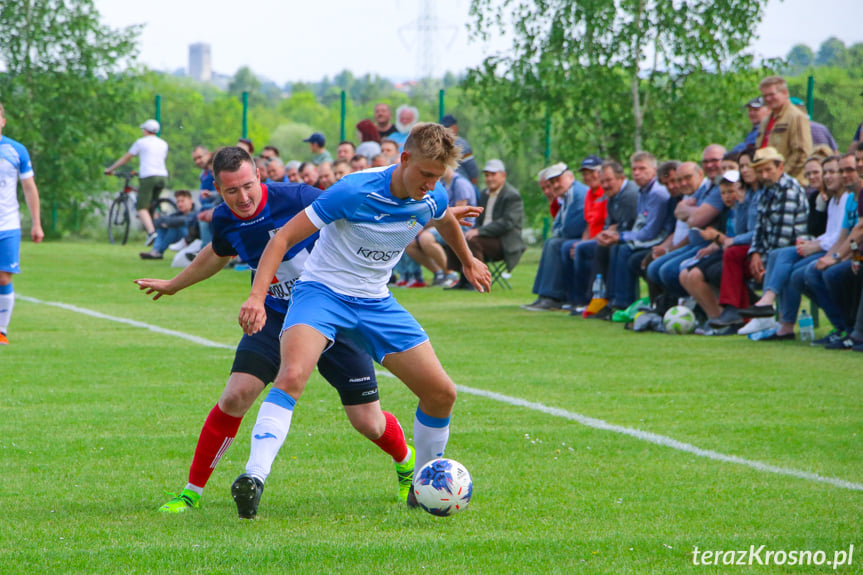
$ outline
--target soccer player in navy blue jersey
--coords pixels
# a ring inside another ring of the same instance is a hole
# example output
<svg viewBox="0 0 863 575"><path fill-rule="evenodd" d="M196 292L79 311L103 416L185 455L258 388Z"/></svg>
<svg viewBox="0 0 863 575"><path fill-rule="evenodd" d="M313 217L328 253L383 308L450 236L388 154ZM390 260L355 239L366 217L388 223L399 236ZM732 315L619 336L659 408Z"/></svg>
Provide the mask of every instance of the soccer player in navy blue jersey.
<svg viewBox="0 0 863 575"><path fill-rule="evenodd" d="M240 147L229 147L218 151L213 163L216 187L225 202L213 210L213 243L205 246L189 266L171 280L139 279L135 282L155 299L176 293L217 273L233 256L238 255L255 268L270 237L284 224L308 207L322 192L304 184L280 183L261 185L251 157ZM161 507L160 511L177 513L198 507L203 490L217 464L235 437L243 416L267 384L275 378L280 362L279 335L285 314L291 303L293 286L318 237L314 234L294 246L268 275L265 303L266 322L263 330L243 337L237 348L230 377L218 402L206 419L197 444L186 489ZM413 472L413 453L395 416L381 410L372 359L353 342L339 337L333 348L323 355L317 365L321 373L338 391L348 418L357 430L375 443L394 459L400 485L400 499L406 499ZM252 434L265 442L274 439L256 430Z"/></svg>
<svg viewBox="0 0 863 575"><path fill-rule="evenodd" d="M274 384L261 406L254 433L276 437L276 441L253 440L246 471L232 486L240 514L257 509L257 500L268 470L289 430L293 410L318 359L340 335L349 335L362 343L375 360L386 367L420 398L413 425L417 467L443 454L448 440L450 417L457 393L454 384L442 367L423 329L389 292L387 285L392 269L411 240L431 221L464 264L464 275L481 293L489 291L491 279L487 266L471 255L456 217L447 210L448 196L440 180L448 166L455 167L461 154L449 132L439 124L416 125L407 138L399 165L363 171L345 176L275 234L263 254L249 298L240 310L239 321L246 334L255 334L266 324L265 301L268 277L276 270L285 253L320 230L320 237L294 290L294 302L286 317L281 340L282 363ZM467 217L480 215L480 208L462 208L470 211ZM415 504L409 493L408 504Z"/></svg>

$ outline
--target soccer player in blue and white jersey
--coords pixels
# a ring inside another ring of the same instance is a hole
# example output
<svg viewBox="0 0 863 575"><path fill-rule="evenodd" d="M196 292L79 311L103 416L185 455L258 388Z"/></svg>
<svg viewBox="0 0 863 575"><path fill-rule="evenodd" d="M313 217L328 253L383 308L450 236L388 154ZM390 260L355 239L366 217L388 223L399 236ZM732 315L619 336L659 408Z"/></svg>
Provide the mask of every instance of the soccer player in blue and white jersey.
<svg viewBox="0 0 863 575"><path fill-rule="evenodd" d="M21 181L26 202L32 218L31 239L36 243L43 241L44 235L40 220L40 205L38 192L28 151L21 143L1 134L6 122L4 108L0 102L0 345L9 344L7 333L14 304L13 274L20 273L20 241L21 237L19 204L17 198L17 182Z"/></svg>
<svg viewBox="0 0 863 575"><path fill-rule="evenodd" d="M289 430L293 409L319 356L341 335L348 334L362 342L374 359L386 367L420 398L413 426L417 467L443 454L448 440L450 417L457 393L454 384L442 367L423 328L394 298L387 288L390 272L409 243L431 220L465 266L464 276L481 292L489 291L491 278L486 265L471 255L456 217L447 210L447 193L439 181L448 166L455 167L461 154L449 132L437 123L416 125L408 137L398 165L351 174L339 181L277 232L263 253L250 296L240 311L239 320L246 334L254 334L265 326L266 278L274 272L286 251L320 230L320 237L295 288L293 304L286 318L281 340L282 363L274 384L260 408L254 434L272 436L277 440L254 440L246 470L231 487L241 515L255 510L266 476L260 470L269 468ZM462 208L469 217L481 214L480 208ZM411 491L407 505L417 505Z"/></svg>
<svg viewBox="0 0 863 575"><path fill-rule="evenodd" d="M281 183L261 184L249 153L238 147L228 147L217 152L213 164L216 186L225 202L213 209L213 243L204 247L192 263L172 280L139 279L135 282L155 298L176 293L217 273L236 254L255 268L270 237L284 224L307 207L320 195L321 191L303 184ZM263 330L243 337L237 348L230 377L218 402L206 419L197 444L186 488L159 509L164 512L177 513L199 507L201 495L214 469L234 438L244 415L267 384L275 378L280 362L279 336L286 311L290 305L293 286L316 240L315 235L299 243L284 255L275 271L270 273L265 304L266 324ZM353 342L339 338L331 350L322 355L317 365L321 373L339 393L347 416L355 428L393 458L399 480L399 496L404 501L407 497L413 473L413 453L395 416L381 410L372 359ZM266 442L275 439L255 429L253 433L258 440Z"/></svg>

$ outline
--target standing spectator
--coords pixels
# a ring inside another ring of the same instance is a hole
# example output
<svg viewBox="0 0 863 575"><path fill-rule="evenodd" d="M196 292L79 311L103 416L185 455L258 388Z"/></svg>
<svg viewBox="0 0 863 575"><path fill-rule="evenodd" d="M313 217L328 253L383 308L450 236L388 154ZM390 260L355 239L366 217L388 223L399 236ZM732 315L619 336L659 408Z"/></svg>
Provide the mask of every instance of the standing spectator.
<svg viewBox="0 0 863 575"><path fill-rule="evenodd" d="M163 254L169 245L180 240L188 234L189 216L193 213L194 203L191 194L188 190L177 190L174 194L177 204L178 212L174 214L157 218L154 223L157 231L157 237L154 242L153 247L150 251L139 253L141 259L152 260L163 259Z"/></svg>
<svg viewBox="0 0 863 575"><path fill-rule="evenodd" d="M752 128L743 141L732 149L733 152L738 154L748 147L754 147L758 136L760 123L769 115L770 109L765 106L763 98L759 97L753 98L744 106L747 110L748 118Z"/></svg>
<svg viewBox="0 0 863 575"><path fill-rule="evenodd" d="M576 180L573 174L563 162L551 166L545 170L545 176L558 197L563 198L562 206L552 224L552 236L545 241L543 248L532 291L538 296L535 301L521 307L529 311L538 311L561 310L567 298L567 287L564 282L565 272L563 268L571 265L568 260L564 261L560 256L564 245L567 252L578 241L584 238L587 227L585 216L585 199L589 191L588 186Z"/></svg>
<svg viewBox="0 0 863 575"><path fill-rule="evenodd" d="M340 142L337 148L337 159L343 159L349 161L356 153L356 147L353 142L345 140L345 141Z"/></svg>
<svg viewBox="0 0 863 575"><path fill-rule="evenodd" d="M757 142L757 148L773 147L784 159L784 172L799 182L803 177L805 159L810 156L813 148L810 123L807 116L791 104L787 85L784 79L778 76L771 76L762 80L759 85L765 104L771 111L770 115L761 122Z"/></svg>
<svg viewBox="0 0 863 575"><path fill-rule="evenodd" d="M139 156L139 187L136 205L137 213L148 236L146 246L152 245L156 238L155 228L149 211L149 207L153 200L157 198L166 185L168 174L166 163L168 144L157 135L160 130L160 124L155 120L151 119L144 122L140 127L143 133L142 137L135 141L127 153L105 170L105 174L111 175L116 168L127 163L135 156Z"/></svg>
<svg viewBox="0 0 863 575"><path fill-rule="evenodd" d="M262 150L260 156L267 160L271 160L271 159L280 157L279 149L271 145L266 145Z"/></svg>
<svg viewBox="0 0 863 575"><path fill-rule="evenodd" d="M396 125L397 131L389 135L388 138L396 142L399 146L403 146L413 126L417 124L419 120L419 113L416 107L405 105L401 105L396 112Z"/></svg>
<svg viewBox="0 0 863 575"><path fill-rule="evenodd" d="M481 261L504 261L508 270L512 270L518 262L526 247L521 235L524 213L523 201L518 190L506 181L506 168L500 159L492 159L486 163L484 171L487 188L481 193L479 204L485 211L477 218L475 227L464 233L469 249L475 258ZM446 249L450 269L460 270L462 265L449 245ZM460 279L451 289L474 289L463 272Z"/></svg>
<svg viewBox="0 0 863 575"><path fill-rule="evenodd" d="M378 133L377 141L390 136L398 130L391 122L392 114L390 106L384 103L378 103L374 109L374 126Z"/></svg>
<svg viewBox="0 0 863 575"><path fill-rule="evenodd" d="M462 150L462 156L457 172L466 177L474 186L478 185L479 170L471 146L464 138L459 136L459 127L457 119L451 115L446 115L441 119L441 124L448 129L455 137L457 146Z"/></svg>
<svg viewBox="0 0 863 575"><path fill-rule="evenodd" d="M326 149L326 140L323 134L318 132L315 132L308 138L302 141L309 144L310 153L312 154L312 163L317 166L326 161L331 163L333 159L330 153Z"/></svg>
<svg viewBox="0 0 863 575"><path fill-rule="evenodd" d="M372 120L364 119L356 124L357 133L361 142L356 151L357 155L363 156L370 162L374 156L381 153L380 140L380 135Z"/></svg>
<svg viewBox="0 0 863 575"><path fill-rule="evenodd" d="M28 151L22 144L1 133L6 123L4 106L0 102L0 346L9 344L7 334L13 309L15 296L12 282L13 274L20 274L20 246L21 236L19 206L17 196L17 182L20 180L32 221L31 238L34 243L40 243L44 237L40 216L40 200Z"/></svg>

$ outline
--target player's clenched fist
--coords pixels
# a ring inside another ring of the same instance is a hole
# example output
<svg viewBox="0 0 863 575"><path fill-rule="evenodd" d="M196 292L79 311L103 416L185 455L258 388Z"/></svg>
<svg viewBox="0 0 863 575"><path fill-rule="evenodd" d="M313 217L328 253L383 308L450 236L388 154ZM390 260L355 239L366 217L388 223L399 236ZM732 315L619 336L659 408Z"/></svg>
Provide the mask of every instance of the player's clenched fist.
<svg viewBox="0 0 863 575"><path fill-rule="evenodd" d="M266 321L266 313L264 303L264 299L254 296L250 296L241 308L238 320L245 334L250 336L262 330Z"/></svg>

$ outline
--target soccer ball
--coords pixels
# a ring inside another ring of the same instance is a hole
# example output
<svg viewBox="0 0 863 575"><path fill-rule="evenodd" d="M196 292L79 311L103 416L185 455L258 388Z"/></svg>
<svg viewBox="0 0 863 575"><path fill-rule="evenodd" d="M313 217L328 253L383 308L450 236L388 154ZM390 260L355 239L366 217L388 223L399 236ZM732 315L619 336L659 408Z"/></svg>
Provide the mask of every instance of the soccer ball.
<svg viewBox="0 0 863 575"><path fill-rule="evenodd" d="M666 333L679 335L691 333L694 329L695 325L695 317L692 311L686 306L679 305L671 308L666 312L663 318L663 323Z"/></svg>
<svg viewBox="0 0 863 575"><path fill-rule="evenodd" d="M413 488L418 505L429 513L438 516L448 516L464 509L469 503L472 493L472 479L470 474L464 466L458 462L450 459L436 459L427 463L415 473Z"/></svg>

